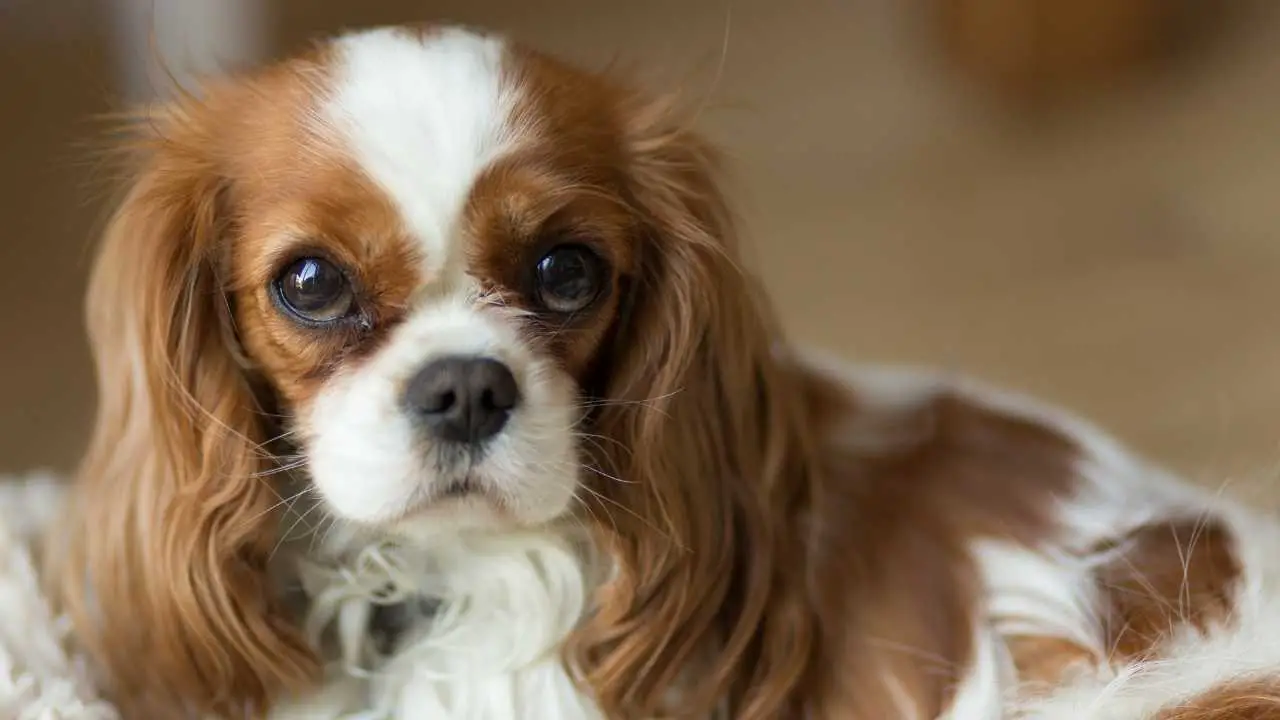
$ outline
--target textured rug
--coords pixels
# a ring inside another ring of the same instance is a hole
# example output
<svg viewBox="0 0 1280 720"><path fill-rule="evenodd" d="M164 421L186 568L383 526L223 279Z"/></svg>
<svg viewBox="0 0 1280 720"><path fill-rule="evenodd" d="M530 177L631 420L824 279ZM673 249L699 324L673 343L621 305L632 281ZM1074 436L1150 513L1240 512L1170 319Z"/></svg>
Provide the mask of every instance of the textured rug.
<svg viewBox="0 0 1280 720"><path fill-rule="evenodd" d="M55 519L62 496L62 486L56 477L45 473L0 479L0 718L18 720L119 720L119 713L96 693L84 659L67 650L65 641L69 634L69 624L66 619L55 615L41 590L34 556L36 539L43 528L56 528Z"/></svg>

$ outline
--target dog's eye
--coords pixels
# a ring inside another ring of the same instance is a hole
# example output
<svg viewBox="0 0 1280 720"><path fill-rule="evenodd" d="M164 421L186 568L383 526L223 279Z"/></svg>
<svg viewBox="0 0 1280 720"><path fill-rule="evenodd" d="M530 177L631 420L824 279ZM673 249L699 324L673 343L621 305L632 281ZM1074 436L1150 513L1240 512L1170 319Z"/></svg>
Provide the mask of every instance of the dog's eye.
<svg viewBox="0 0 1280 720"><path fill-rule="evenodd" d="M324 323L343 318L349 314L354 304L354 296L351 286L343 272L332 263L318 258L302 258L289 265L276 280L279 297L286 310L304 321L315 323Z"/></svg>
<svg viewBox="0 0 1280 720"><path fill-rule="evenodd" d="M535 291L537 301L544 307L554 312L569 313L581 311L591 304L599 295L603 285L603 264L598 255L582 245L562 245L552 249L539 260L535 270Z"/></svg>

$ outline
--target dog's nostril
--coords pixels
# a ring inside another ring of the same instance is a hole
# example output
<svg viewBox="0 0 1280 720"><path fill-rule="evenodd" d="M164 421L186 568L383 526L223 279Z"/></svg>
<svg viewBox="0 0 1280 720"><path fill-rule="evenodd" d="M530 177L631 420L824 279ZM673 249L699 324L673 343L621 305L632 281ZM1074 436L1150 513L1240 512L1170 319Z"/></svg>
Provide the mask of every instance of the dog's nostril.
<svg viewBox="0 0 1280 720"><path fill-rule="evenodd" d="M519 388L509 368L501 362L488 358L462 357L448 357L431 362L420 370L408 384L405 394L405 403L438 438L448 441L474 443L487 439L500 431L519 402Z"/></svg>
<svg viewBox="0 0 1280 720"><path fill-rule="evenodd" d="M494 378L493 384L485 388L481 398L482 405L487 409L502 411L510 411L516 406L518 399L518 389L513 378L509 373L504 377Z"/></svg>
<svg viewBox="0 0 1280 720"><path fill-rule="evenodd" d="M456 401L456 394L452 391L446 390L446 391L433 394L429 394L425 397L420 410L424 412L433 413L442 412L446 411L454 405Z"/></svg>

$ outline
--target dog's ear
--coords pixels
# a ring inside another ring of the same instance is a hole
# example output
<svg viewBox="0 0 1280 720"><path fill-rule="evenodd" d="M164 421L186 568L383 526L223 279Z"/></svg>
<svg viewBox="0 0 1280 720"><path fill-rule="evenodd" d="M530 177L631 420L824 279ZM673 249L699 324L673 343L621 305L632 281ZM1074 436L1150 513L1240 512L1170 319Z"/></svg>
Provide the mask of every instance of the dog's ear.
<svg viewBox="0 0 1280 720"><path fill-rule="evenodd" d="M116 698L135 717L180 717L196 710L235 716L264 705L282 688L299 685L315 675L318 661L274 604L265 569L276 540L274 509L279 498L261 477L265 439L260 410L233 348L232 318L220 279L228 240L235 231L219 169L217 134L202 106L152 114L145 124L153 135L140 144L133 184L105 231L87 297L87 322L100 393L90 448L80 470L64 538L54 557L61 565L59 598L77 621L79 636L96 656Z"/></svg>
<svg viewBox="0 0 1280 720"><path fill-rule="evenodd" d="M577 637L578 661L608 716L629 718L671 713L679 717L706 717L728 697L737 717L776 718L806 671L810 638L804 615L787 592L803 582L777 583L788 562L775 538L774 518L784 516L792 462L793 401L779 396L782 388L771 353L778 334L752 279L742 272L733 224L716 178L717 159L706 141L676 121L665 106L646 104L627 114L630 200L640 214L642 267L619 320L604 399L592 430L610 441L601 444L603 470L591 496L608 499L592 514L609 520L601 528L618 572L603 593L599 610ZM677 709L665 705L678 696Z"/></svg>

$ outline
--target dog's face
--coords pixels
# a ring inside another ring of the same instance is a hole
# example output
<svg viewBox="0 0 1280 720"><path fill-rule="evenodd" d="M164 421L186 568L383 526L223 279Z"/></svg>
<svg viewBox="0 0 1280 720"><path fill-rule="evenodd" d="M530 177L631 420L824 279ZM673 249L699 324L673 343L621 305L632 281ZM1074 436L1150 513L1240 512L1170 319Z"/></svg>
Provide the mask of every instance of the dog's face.
<svg viewBox="0 0 1280 720"><path fill-rule="evenodd" d="M63 595L124 699L156 706L139 716L167 716L194 705L232 714L314 677L317 659L276 597L271 560L281 541L284 469L337 521L417 543L462 530L540 526L584 503L583 523L615 573L572 643L603 707L656 707L674 677L723 625L703 608L732 592L737 537L763 521L753 474L782 467L781 389L770 377L772 332L737 264L735 244L707 146L662 103L502 40L453 29L357 32L250 75L231 78L146 117L130 190L105 232L89 292L88 325L99 380L100 405L66 540L71 552ZM168 669L161 676L133 666L139 654ZM745 616L739 631L752 637L760 623ZM751 568L767 579L767 557ZM747 583L765 593L769 580Z"/></svg>
<svg viewBox="0 0 1280 720"><path fill-rule="evenodd" d="M499 41L450 30L422 35L396 30L350 37L323 53L312 91L284 112L276 88L261 87L241 109L248 132L273 134L280 142L249 141L258 154L227 184L225 201L237 212L229 254L235 324L250 366L267 380L314 487L329 512L339 519L415 535L479 524L546 522L566 512L579 489L587 382L615 325L622 294L637 270L641 225L628 205L622 140L608 92L597 82L536 57L508 55ZM296 67L270 81L294 83L305 67Z"/></svg>

